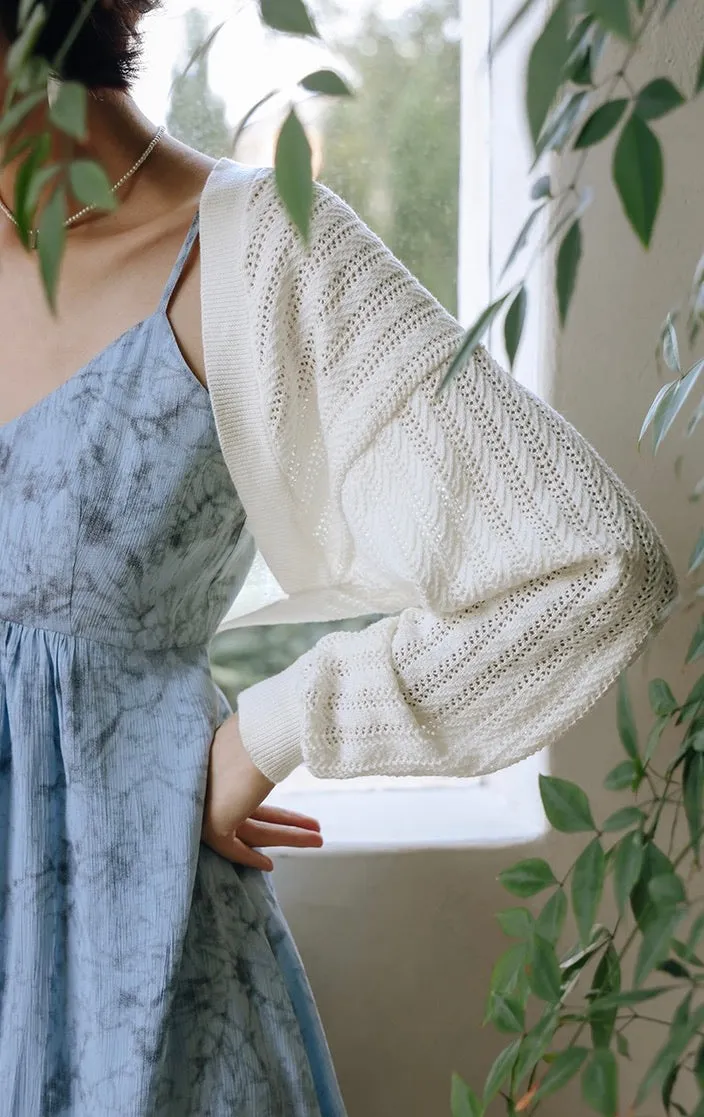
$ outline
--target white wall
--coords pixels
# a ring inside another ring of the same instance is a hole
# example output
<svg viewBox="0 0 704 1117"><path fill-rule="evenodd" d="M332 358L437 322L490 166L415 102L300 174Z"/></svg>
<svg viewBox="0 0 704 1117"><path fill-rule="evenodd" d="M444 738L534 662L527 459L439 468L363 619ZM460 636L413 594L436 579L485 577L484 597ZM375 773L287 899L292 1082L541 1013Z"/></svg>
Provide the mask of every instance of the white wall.
<svg viewBox="0 0 704 1117"><path fill-rule="evenodd" d="M566 865L579 844L562 838L519 850L432 852L370 856L294 855L278 861L274 882L311 977L351 1117L448 1117L449 1076L455 1068L478 1087L502 1041L492 1030L479 1028L491 964L506 944L492 914L511 901L495 882L496 873L520 856L545 853ZM667 150L667 198L652 251L645 255L626 226L609 182L609 147L596 154L589 173L598 197L586 221L586 252L576 302L557 356L551 401L588 437L637 495L661 529L682 574L699 522L696 506L688 504L685 496L704 471L701 452L690 454L680 483L671 470L680 435L676 435L654 461L648 450L639 455L635 443L642 418L658 386L651 357L660 319L685 290L704 244L704 179L703 168L704 97L657 127ZM613 808L613 796L600 790L601 776L621 758L614 727L614 689L554 750L554 772L585 785L600 817ZM682 80L693 72L704 38L704 11L697 0L681 0L674 15L653 41L647 73L655 62ZM683 617L672 620L649 654L629 673L642 726L650 725L644 688L648 678L663 674L681 695L696 672L680 670L693 621ZM543 1110L550 1117L568 1112L562 1094ZM640 1060L644 1059L652 1039L644 1032ZM643 1065L639 1062L624 1082L632 1085ZM576 1100L572 1113L589 1112Z"/></svg>

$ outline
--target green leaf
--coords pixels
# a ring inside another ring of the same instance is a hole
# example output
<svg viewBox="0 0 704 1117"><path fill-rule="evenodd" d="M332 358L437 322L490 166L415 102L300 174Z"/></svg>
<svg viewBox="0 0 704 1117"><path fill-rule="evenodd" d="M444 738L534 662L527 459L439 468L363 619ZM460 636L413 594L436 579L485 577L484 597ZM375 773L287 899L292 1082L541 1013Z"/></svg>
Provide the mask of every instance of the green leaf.
<svg viewBox="0 0 704 1117"><path fill-rule="evenodd" d="M57 175L61 169L59 165L52 165L47 167L43 167L36 171L32 177L28 188L26 203L29 211L33 213L39 202L42 193L44 189Z"/></svg>
<svg viewBox="0 0 704 1117"><path fill-rule="evenodd" d="M634 985L640 985L659 962L663 961L670 952L671 940L676 927L685 914L683 910L668 907L651 920L643 935L635 965L634 978Z"/></svg>
<svg viewBox="0 0 704 1117"><path fill-rule="evenodd" d="M661 717L666 717L674 713L677 708L677 702L668 683L659 677L650 681L648 688L649 699L651 707L656 716Z"/></svg>
<svg viewBox="0 0 704 1117"><path fill-rule="evenodd" d="M603 832L616 832L630 827L634 825L641 825L646 817L640 808L634 807L626 807L616 811L607 818L602 827Z"/></svg>
<svg viewBox="0 0 704 1117"><path fill-rule="evenodd" d="M451 1117L483 1117L485 1111L482 1103L475 1093L457 1074L453 1072L451 1086Z"/></svg>
<svg viewBox="0 0 704 1117"><path fill-rule="evenodd" d="M646 989L633 989L600 997L589 1006L588 1010L589 1016L598 1015L615 1007L619 1008L654 999L663 994L671 992L672 985L650 987Z"/></svg>
<svg viewBox="0 0 704 1117"><path fill-rule="evenodd" d="M12 78L12 88L21 94L26 94L41 88L45 97L48 79L51 72L49 62L43 57L34 53L27 56Z"/></svg>
<svg viewBox="0 0 704 1117"><path fill-rule="evenodd" d="M653 80L649 83L639 92L636 103L635 110L643 119L658 119L685 103L685 98L669 79L660 77Z"/></svg>
<svg viewBox="0 0 704 1117"><path fill-rule="evenodd" d="M314 191L310 145L304 129L293 107L282 125L277 139L275 155L275 177L278 191L290 217L300 232L306 245L308 244L310 220L314 195Z"/></svg>
<svg viewBox="0 0 704 1117"><path fill-rule="evenodd" d="M673 312L669 312L667 316L661 332L661 342L664 360L668 367L679 376L681 373L681 368L679 352L679 348Z"/></svg>
<svg viewBox="0 0 704 1117"><path fill-rule="evenodd" d="M698 865L702 833L702 814L704 791L704 754L700 751L693 751L685 757L683 772L683 803L688 824L691 846Z"/></svg>
<svg viewBox="0 0 704 1117"><path fill-rule="evenodd" d="M685 663L693 662L704 653L704 617L702 617L699 622L690 642L685 659Z"/></svg>
<svg viewBox="0 0 704 1117"><path fill-rule="evenodd" d="M504 325L504 339L510 367L513 368L516 355L519 347L526 316L528 297L526 287L522 285L507 312Z"/></svg>
<svg viewBox="0 0 704 1117"><path fill-rule="evenodd" d="M47 18L47 11L44 3L37 3L20 34L14 41L7 54L5 61L5 69L8 76L15 77L34 51L38 39Z"/></svg>
<svg viewBox="0 0 704 1117"><path fill-rule="evenodd" d="M339 74L329 69L320 69L305 76L299 83L302 87L310 91L332 96L353 96L353 91Z"/></svg>
<svg viewBox="0 0 704 1117"><path fill-rule="evenodd" d="M532 210L525 221L509 253L499 278L503 280L503 277L515 261L520 253L527 243L534 224L539 216L545 208L546 203L543 203Z"/></svg>
<svg viewBox="0 0 704 1117"><path fill-rule="evenodd" d="M704 1006L700 1006L690 1018L688 1012L681 1014L678 1010L667 1040L653 1059L637 1091L635 1102L635 1107L639 1106L652 1089L663 1084L684 1053L692 1038L704 1022Z"/></svg>
<svg viewBox="0 0 704 1117"><path fill-rule="evenodd" d="M547 818L556 830L563 832L595 831L596 829L588 799L584 791L573 782L558 778L540 774L539 779L540 795Z"/></svg>
<svg viewBox="0 0 704 1117"><path fill-rule="evenodd" d="M627 755L633 759L638 759L639 754L637 729L631 705L628 687L627 673L623 671L618 678L617 693L617 728L621 742Z"/></svg>
<svg viewBox="0 0 704 1117"><path fill-rule="evenodd" d="M701 58L695 89L695 95L701 92L704 88L704 53L703 51Z"/></svg>
<svg viewBox="0 0 704 1117"><path fill-rule="evenodd" d="M704 1040L702 1040L697 1050L693 1070L694 1075L700 1090L700 1091L704 1092Z"/></svg>
<svg viewBox="0 0 704 1117"><path fill-rule="evenodd" d="M618 125L629 103L627 99L616 99L601 106L588 118L575 140L575 148L580 149L591 147L605 139Z"/></svg>
<svg viewBox="0 0 704 1117"><path fill-rule="evenodd" d="M587 1104L603 1117L617 1117L618 1109L618 1068L614 1054L608 1048L602 1047L594 1051L584 1069L581 1078L582 1094Z"/></svg>
<svg viewBox="0 0 704 1117"><path fill-rule="evenodd" d="M653 726L650 731L647 740L643 760L644 765L648 764L652 758L659 742L663 732L669 721L669 717L665 717L659 719Z"/></svg>
<svg viewBox="0 0 704 1117"><path fill-rule="evenodd" d="M658 964L655 968L658 972L662 972L666 973L670 976L680 979L690 980L690 974L684 965L675 959L666 959L665 961Z"/></svg>
<svg viewBox="0 0 704 1117"><path fill-rule="evenodd" d="M634 830L625 835L618 843L614 864L614 894L619 913L622 913L632 891L640 876L644 855L642 837L639 830Z"/></svg>
<svg viewBox="0 0 704 1117"><path fill-rule="evenodd" d="M662 149L659 140L638 113L633 113L624 127L615 150L613 164L613 177L626 215L637 235L645 247L649 247L662 195L664 174Z"/></svg>
<svg viewBox="0 0 704 1117"><path fill-rule="evenodd" d="M497 913L496 917L502 929L507 936L523 940L531 938L535 925L535 921L530 911L524 907L513 907Z"/></svg>
<svg viewBox="0 0 704 1117"><path fill-rule="evenodd" d="M488 999L488 1004L483 1023L493 1022L497 1030L506 1033L522 1032L524 1027L524 1008L520 1001L515 998L506 997L492 991Z"/></svg>
<svg viewBox="0 0 704 1117"><path fill-rule="evenodd" d="M628 4L628 0L588 0L588 8L605 29L627 40L632 38Z"/></svg>
<svg viewBox="0 0 704 1117"><path fill-rule="evenodd" d="M559 1090L579 1072L589 1053L587 1048L576 1046L572 1046L561 1052L550 1066L533 1097L534 1102Z"/></svg>
<svg viewBox="0 0 704 1117"><path fill-rule="evenodd" d="M673 382L672 390L664 401L656 423L657 431L654 447L656 451L671 427L704 369L704 360L698 362L683 376Z"/></svg>
<svg viewBox="0 0 704 1117"><path fill-rule="evenodd" d="M17 19L17 25L20 30L25 26L29 18L36 3L36 0L19 0Z"/></svg>
<svg viewBox="0 0 704 1117"><path fill-rule="evenodd" d="M115 210L117 206L116 199L104 170L99 164L91 160L81 159L71 163L69 171L69 179L73 195L84 205L92 205L102 210L111 211Z"/></svg>
<svg viewBox="0 0 704 1117"><path fill-rule="evenodd" d="M542 1058L553 1038L560 1019L559 1006L547 1005L537 1023L523 1038L515 1065L513 1079L516 1089L526 1073L532 1072Z"/></svg>
<svg viewBox="0 0 704 1117"><path fill-rule="evenodd" d="M569 54L568 43L568 20L567 7L563 0L558 0L558 4L552 12L542 32L533 44L528 62L526 88L526 103L529 126L534 145L537 141L548 113L562 82L562 71Z"/></svg>
<svg viewBox="0 0 704 1117"><path fill-rule="evenodd" d="M530 196L532 200L538 200L551 197L551 180L550 175L543 175L536 180L531 187Z"/></svg>
<svg viewBox="0 0 704 1117"><path fill-rule="evenodd" d="M589 94L583 91L575 93L568 92L549 115L539 136L535 148L535 158L533 166L546 151L552 151L561 152L572 134L576 123L589 99Z"/></svg>
<svg viewBox="0 0 704 1117"><path fill-rule="evenodd" d="M572 876L572 905L579 932L581 944L585 944L589 941L598 908L602 898L605 872L604 853L598 836L592 840L581 853L575 864Z"/></svg>
<svg viewBox="0 0 704 1117"><path fill-rule="evenodd" d="M439 395L445 385L471 356L480 343L482 339L511 293L507 293L487 307L479 316L465 334L460 346L454 355L447 369L439 382L435 392L435 396Z"/></svg>
<svg viewBox="0 0 704 1117"><path fill-rule="evenodd" d="M704 962L684 943L680 940L673 938L672 943L673 952L693 966L701 968L704 968Z"/></svg>
<svg viewBox="0 0 704 1117"><path fill-rule="evenodd" d="M704 529L702 529L696 543L689 560L687 575L691 575L701 566L704 561Z"/></svg>
<svg viewBox="0 0 704 1117"><path fill-rule="evenodd" d="M561 992L561 973L554 946L540 935L535 934L531 943L529 956L528 977L530 987L534 994L541 999L553 1003L559 1001Z"/></svg>
<svg viewBox="0 0 704 1117"><path fill-rule="evenodd" d="M50 145L50 135L45 134L33 137L31 146L26 157L18 168L15 178L14 203L14 210L21 238L25 246L29 245L29 238L30 226L34 224L34 215L28 206L28 202L32 181L42 166L49 153Z"/></svg>
<svg viewBox="0 0 704 1117"><path fill-rule="evenodd" d="M665 413L669 400L669 398L676 388L677 381L670 381L660 387L657 394L652 402L644 420L639 435L637 444L639 449L643 438L646 432L651 425L656 423L660 416ZM658 429L661 424L662 423L658 423Z"/></svg>
<svg viewBox="0 0 704 1117"><path fill-rule="evenodd" d="M619 993L621 986L621 974L619 956L611 940L600 960L595 972L590 992L592 1001L611 993ZM618 1009L614 1007L604 1012L591 1015L590 1024L592 1040L594 1047L608 1047L610 1043L617 1016Z"/></svg>
<svg viewBox="0 0 704 1117"><path fill-rule="evenodd" d="M648 891L654 903L659 907L675 906L680 903L686 901L686 893L683 883L676 873L667 872L655 875L650 878L647 885Z"/></svg>
<svg viewBox="0 0 704 1117"><path fill-rule="evenodd" d="M518 992L522 976L525 980L525 967L528 956L528 950L525 942L513 946L503 952L494 964L490 977L490 992L496 992L506 996L514 995Z"/></svg>
<svg viewBox="0 0 704 1117"><path fill-rule="evenodd" d="M50 118L57 127L68 135L81 141L85 140L87 133L87 92L84 86L77 82L69 81L64 81L60 83L58 95L55 102L50 109Z"/></svg>
<svg viewBox="0 0 704 1117"><path fill-rule="evenodd" d="M11 133L26 117L33 109L45 99L44 90L30 93L16 101L10 108L3 112L0 118L0 136L5 136Z"/></svg>
<svg viewBox="0 0 704 1117"><path fill-rule="evenodd" d="M659 913L658 907L653 901L648 887L651 879L662 874L674 874L675 870L670 859L651 841L647 841L643 849L643 861L638 880L632 890L630 898L631 909L640 929L643 933L652 921L658 917Z"/></svg>
<svg viewBox="0 0 704 1117"><path fill-rule="evenodd" d="M555 890L541 911L535 923L535 930L545 939L555 945L559 939L563 929L568 907L566 896L562 888Z"/></svg>
<svg viewBox="0 0 704 1117"><path fill-rule="evenodd" d="M560 967L563 973L563 980L569 980L584 967L591 957L603 947L608 938L608 931L600 925L596 925L587 945L583 947L581 943L569 950L560 962Z"/></svg>
<svg viewBox="0 0 704 1117"><path fill-rule="evenodd" d="M486 1106L498 1092L501 1087L510 1074L516 1059L521 1042L520 1038L515 1040L498 1055L490 1069L485 1083L483 1095L483 1104Z"/></svg>
<svg viewBox="0 0 704 1117"><path fill-rule="evenodd" d="M564 69L565 78L574 84L581 85L593 85L592 62L592 46L594 39L594 20L591 15L587 15L579 21L570 34L569 39L569 56Z"/></svg>
<svg viewBox="0 0 704 1117"><path fill-rule="evenodd" d="M704 360L698 362L683 376L673 382L672 390L663 404L662 413L657 416L656 427L660 427L655 442L655 451L659 448L660 444L669 430L692 390L695 386L704 368Z"/></svg>
<svg viewBox="0 0 704 1117"><path fill-rule="evenodd" d="M521 897L529 897L558 882L550 866L544 859L536 858L529 858L516 863L498 875L499 882L510 892Z"/></svg>
<svg viewBox="0 0 704 1117"><path fill-rule="evenodd" d="M65 241L66 195L63 188L58 188L46 204L42 212L38 228L38 245L41 273L49 304L53 312L56 308L56 294Z"/></svg>
<svg viewBox="0 0 704 1117"><path fill-rule="evenodd" d="M260 0L260 9L263 22L273 29L289 33L319 37L319 34L305 5L301 0Z"/></svg>
<svg viewBox="0 0 704 1117"><path fill-rule="evenodd" d="M609 790L623 790L627 788L634 788L641 775L642 771L640 764L633 760L629 759L620 763L609 772L604 781L604 787Z"/></svg>
<svg viewBox="0 0 704 1117"><path fill-rule="evenodd" d="M579 221L575 221L566 234L560 247L557 258L557 279L556 283L561 326L564 327L570 305L575 289L577 274L582 254L582 244L581 225Z"/></svg>

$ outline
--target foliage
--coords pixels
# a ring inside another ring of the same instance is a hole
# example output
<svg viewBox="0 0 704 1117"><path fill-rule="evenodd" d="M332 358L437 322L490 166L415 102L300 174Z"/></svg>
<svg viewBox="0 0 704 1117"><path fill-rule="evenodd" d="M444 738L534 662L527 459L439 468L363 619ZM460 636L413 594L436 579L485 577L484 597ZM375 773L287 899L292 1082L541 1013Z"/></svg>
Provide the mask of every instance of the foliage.
<svg viewBox="0 0 704 1117"><path fill-rule="evenodd" d="M655 77L639 87L631 77L635 61L654 23L669 17L678 0L584 0L551 0L549 16L529 53L525 96L526 112L537 165L546 155L572 156L573 172L566 185L559 185L550 174L539 174L531 187L531 197L537 203L517 237L504 267L504 274L529 245L532 234L539 232L537 247L523 279L494 301L471 325L437 388L438 395L468 360L500 312L507 314L504 329L510 358L518 351L527 310L526 279L534 263L547 249L556 251L555 284L560 323L564 326L576 287L582 253L582 220L593 199L593 192L582 184L591 149L609 140L613 143L612 180L626 217L644 248L650 248L663 195L665 172L663 149L654 124L699 95L704 87L704 54L686 95L666 76ZM679 378L664 389L654 431L657 440L673 421L702 369L699 363L683 374L679 366L670 366ZM688 327L692 343L695 339L704 313L704 273L701 265L693 282ZM502 44L539 1L525 0L498 39Z"/></svg>
<svg viewBox="0 0 704 1117"><path fill-rule="evenodd" d="M0 113L0 140L5 148L2 165L17 162L13 208L21 241L27 249L34 247L33 230L38 226L39 232L37 244L43 281L50 307L54 308L65 241L64 223L71 200L111 211L118 203L100 164L75 153L59 158L52 157L52 132L57 131L77 143L86 138L87 90L78 82L61 82L58 97L53 105L49 93L52 76L61 77L64 58L96 0L85 0L70 31L56 57L48 60L37 53L37 42L48 15L48 0L22 0L19 6L19 33L6 58L7 91ZM308 240L310 215L313 197L311 155L306 133L292 104L277 145L275 163L277 187L284 203L305 244ZM318 32L303 0L258 0L262 19L269 27L285 33L318 37ZM328 96L352 96L344 80L332 71L322 70L301 79L301 86ZM219 28L214 29L196 48L183 75L184 82L194 69L196 82L204 70L204 58ZM17 128L41 110L42 126L17 139Z"/></svg>
<svg viewBox="0 0 704 1117"><path fill-rule="evenodd" d="M578 1078L586 1107L605 1117L652 1112L656 1096L665 1114L704 1117L704 896L695 893L704 823L704 674L679 698L664 679L652 679L648 689L653 722L643 743L634 720L624 672L617 688L617 731L626 758L605 775L604 787L627 798L598 824L583 789L570 781L541 775L540 794L549 823L560 833L585 833L585 843L567 872L560 876L546 860L533 857L518 862L499 875L507 892L536 906L515 906L498 913L499 924L514 943L498 958L491 977L485 1017L508 1041L488 1072L481 1092L453 1076L450 1105L453 1117L483 1117L492 1099L501 1094L508 1115L537 1113L544 1099ZM667 77L658 75L638 88L630 78L632 64L654 22L668 17L678 0L584 0L553 0L543 28L530 49L525 106L537 161L547 153L572 154L573 175L561 190L545 172L535 179L530 195L538 203L518 236L508 262L512 264L547 217L535 254L555 250L555 284L560 323L564 326L576 286L582 252L582 216L592 197L581 185L590 150L609 139L613 143L612 178L627 221L646 250L651 244L663 193L665 159L653 122L683 106L689 98ZM670 312L660 331L658 358L669 374L645 417L638 442L651 430L655 453L700 382L704 359L682 368L677 320L685 316L688 347L696 345L704 312L704 255L694 276L687 304ZM504 310L508 352L515 355L526 310L525 279L493 300L468 330L438 392L467 360L494 319ZM620 1084L622 1060L630 1057L629 1035L635 1023L661 1028L661 1041L632 1098L625 1099ZM704 619L701 615L684 659L692 664L704 654ZM704 567L704 529L692 550L688 573L693 576ZM525 0L499 39L504 42L536 2ZM699 400L685 431L689 437L704 416L704 401ZM704 54L688 97L698 96L704 86ZM567 947L561 946L570 913L577 933ZM675 754L661 745L668 732L678 737ZM612 921L604 912L612 895L617 914ZM691 497L696 501L704 490L704 478Z"/></svg>

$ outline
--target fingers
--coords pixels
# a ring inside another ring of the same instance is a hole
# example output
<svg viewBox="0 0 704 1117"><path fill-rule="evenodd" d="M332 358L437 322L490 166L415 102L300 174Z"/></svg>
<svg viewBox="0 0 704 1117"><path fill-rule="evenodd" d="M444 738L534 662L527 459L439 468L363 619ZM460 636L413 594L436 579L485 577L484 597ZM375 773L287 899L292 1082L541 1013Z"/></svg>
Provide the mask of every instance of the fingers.
<svg viewBox="0 0 704 1117"><path fill-rule="evenodd" d="M259 822L249 819L237 828L237 836L249 845L258 846L283 846L299 848L320 848L323 844L323 838L319 832L295 826L278 825L265 822Z"/></svg>
<svg viewBox="0 0 704 1117"><path fill-rule="evenodd" d="M262 805L249 816L253 819L276 824L297 826L306 829L320 831L320 822L314 818L295 811L279 807Z"/></svg>
<svg viewBox="0 0 704 1117"><path fill-rule="evenodd" d="M207 839L204 835L203 840L213 849L222 856L235 863L261 870L271 872L274 867L272 859L252 848L236 835L230 837L208 834Z"/></svg>

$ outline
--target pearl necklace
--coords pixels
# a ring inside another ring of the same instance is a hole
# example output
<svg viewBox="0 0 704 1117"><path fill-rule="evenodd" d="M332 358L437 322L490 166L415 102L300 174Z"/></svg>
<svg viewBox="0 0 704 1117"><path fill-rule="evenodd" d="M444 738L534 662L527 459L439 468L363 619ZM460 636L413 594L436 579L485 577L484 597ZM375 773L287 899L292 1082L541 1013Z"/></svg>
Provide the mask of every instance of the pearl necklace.
<svg viewBox="0 0 704 1117"><path fill-rule="evenodd" d="M115 193L143 164L152 152L160 140L166 129L164 125L161 125L147 147L135 164L111 187L111 192ZM68 218L64 223L64 228L69 228L82 217L98 207L94 203L86 206ZM0 200L0 211L17 226L18 222L11 210ZM38 241L38 229L30 229L30 248L36 248Z"/></svg>

